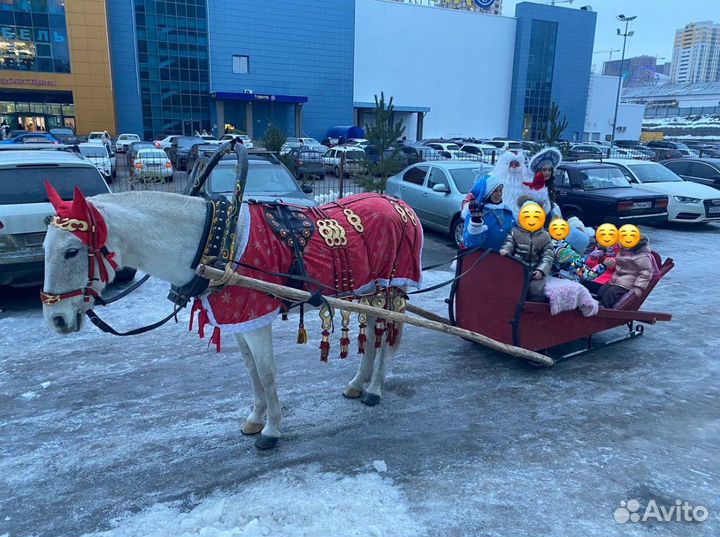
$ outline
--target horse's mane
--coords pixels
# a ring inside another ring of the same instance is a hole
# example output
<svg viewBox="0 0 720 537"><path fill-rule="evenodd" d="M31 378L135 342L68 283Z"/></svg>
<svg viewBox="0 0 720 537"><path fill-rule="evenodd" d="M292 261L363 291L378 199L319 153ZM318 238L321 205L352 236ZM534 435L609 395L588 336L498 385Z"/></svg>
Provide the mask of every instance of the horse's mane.
<svg viewBox="0 0 720 537"><path fill-rule="evenodd" d="M168 192L144 191L130 191L121 193L101 194L88 198L100 208L109 205L129 206L141 210L145 209L155 211L171 205L174 210L196 210L204 200L194 197Z"/></svg>

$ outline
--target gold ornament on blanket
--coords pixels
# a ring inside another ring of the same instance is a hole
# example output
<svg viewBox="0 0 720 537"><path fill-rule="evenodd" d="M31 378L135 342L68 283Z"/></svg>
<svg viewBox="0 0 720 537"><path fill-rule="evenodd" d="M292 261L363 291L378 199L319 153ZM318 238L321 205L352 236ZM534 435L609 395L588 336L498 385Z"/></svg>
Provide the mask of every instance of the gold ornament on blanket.
<svg viewBox="0 0 720 537"><path fill-rule="evenodd" d="M346 207L343 211L346 217L348 222L357 232L362 234L364 231L364 227L362 223L361 218L350 209Z"/></svg>
<svg viewBox="0 0 720 537"><path fill-rule="evenodd" d="M323 238L328 246L334 248L343 247L347 245L347 239L345 229L334 219L319 219L317 223L318 232Z"/></svg>

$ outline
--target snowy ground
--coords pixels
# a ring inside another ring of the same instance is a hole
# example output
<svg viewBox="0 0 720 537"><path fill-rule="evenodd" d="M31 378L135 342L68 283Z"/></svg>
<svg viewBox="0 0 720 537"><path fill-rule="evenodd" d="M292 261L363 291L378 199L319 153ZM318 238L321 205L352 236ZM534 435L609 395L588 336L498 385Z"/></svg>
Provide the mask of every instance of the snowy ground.
<svg viewBox="0 0 720 537"><path fill-rule="evenodd" d="M186 311L179 322L135 338L115 338L88 327L76 335L61 337L44 326L39 306L7 308L0 320L0 535L44 536L109 535L245 535L382 536L405 535L717 535L720 531L720 419L720 366L715 358L720 340L717 255L719 226L647 230L656 249L675 258L677 266L652 294L645 308L673 312L674 322L648 327L645 336L544 370L458 339L409 327L380 407L369 408L341 397L341 389L354 373L358 357L319 363L317 319L309 320L310 345L295 346L296 322L277 323L276 340L284 436L277 451L260 453L238 429L252 401L249 381L233 340L225 336L221 355L188 331ZM119 330L160 319L170 308L165 285L151 280L144 288L100 313ZM630 499L671 507L678 499L708 508L709 516L705 523L614 522L613 512ZM442 290L419 297L418 305L444 314ZM426 284L442 281L448 272L427 273Z"/></svg>

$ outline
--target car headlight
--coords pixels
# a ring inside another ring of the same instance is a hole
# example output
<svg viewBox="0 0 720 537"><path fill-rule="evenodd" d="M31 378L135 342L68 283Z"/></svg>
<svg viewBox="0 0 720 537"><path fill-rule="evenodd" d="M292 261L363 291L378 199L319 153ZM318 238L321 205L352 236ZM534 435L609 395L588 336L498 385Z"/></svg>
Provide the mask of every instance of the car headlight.
<svg viewBox="0 0 720 537"><path fill-rule="evenodd" d="M700 199L690 197L678 196L673 196L674 200L680 203L689 203L698 204L702 202L702 200Z"/></svg>

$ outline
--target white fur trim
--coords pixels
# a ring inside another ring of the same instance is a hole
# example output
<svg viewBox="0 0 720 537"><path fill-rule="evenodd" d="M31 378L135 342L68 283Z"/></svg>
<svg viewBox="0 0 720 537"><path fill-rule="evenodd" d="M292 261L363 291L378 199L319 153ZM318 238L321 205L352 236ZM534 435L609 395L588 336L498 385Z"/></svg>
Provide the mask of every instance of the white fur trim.
<svg viewBox="0 0 720 537"><path fill-rule="evenodd" d="M229 333L241 333L257 329L272 324L280 312L280 307L271 312L262 316L245 322L234 324L219 324L215 318L206 296L200 299L208 314L209 324Z"/></svg>
<svg viewBox="0 0 720 537"><path fill-rule="evenodd" d="M470 214L469 209L469 203L466 203L462 208L461 213L461 217L463 220Z"/></svg>
<svg viewBox="0 0 720 537"><path fill-rule="evenodd" d="M476 223L471 220L468 229L468 233L472 235L477 235L481 234L486 231L487 231L488 227L483 223Z"/></svg>
<svg viewBox="0 0 720 537"><path fill-rule="evenodd" d="M238 264L248 245L251 226L251 215L247 203L242 203L241 210L238 219L236 227L237 244L236 253L234 261ZM237 230L240 229L241 233L237 235Z"/></svg>

